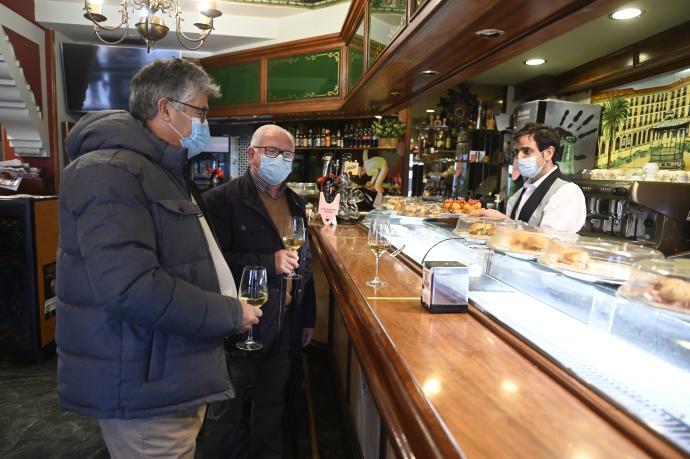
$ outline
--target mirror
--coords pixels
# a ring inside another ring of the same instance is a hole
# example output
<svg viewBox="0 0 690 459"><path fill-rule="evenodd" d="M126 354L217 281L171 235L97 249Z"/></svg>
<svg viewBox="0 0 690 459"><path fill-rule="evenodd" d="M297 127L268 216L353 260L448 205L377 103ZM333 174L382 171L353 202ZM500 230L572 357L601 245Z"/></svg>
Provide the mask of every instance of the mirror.
<svg viewBox="0 0 690 459"><path fill-rule="evenodd" d="M369 7L369 65L375 62L386 46L393 40L406 24L407 10L407 0L371 0Z"/></svg>

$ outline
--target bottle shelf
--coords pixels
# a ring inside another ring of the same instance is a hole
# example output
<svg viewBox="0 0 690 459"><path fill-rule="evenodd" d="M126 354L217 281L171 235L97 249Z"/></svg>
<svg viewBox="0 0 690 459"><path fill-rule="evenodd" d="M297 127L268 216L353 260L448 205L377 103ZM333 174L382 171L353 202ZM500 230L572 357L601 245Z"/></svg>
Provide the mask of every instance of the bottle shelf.
<svg viewBox="0 0 690 459"><path fill-rule="evenodd" d="M305 150L335 150L339 151L350 150L370 150L387 149L391 148L371 147L296 147L295 149L296 151Z"/></svg>

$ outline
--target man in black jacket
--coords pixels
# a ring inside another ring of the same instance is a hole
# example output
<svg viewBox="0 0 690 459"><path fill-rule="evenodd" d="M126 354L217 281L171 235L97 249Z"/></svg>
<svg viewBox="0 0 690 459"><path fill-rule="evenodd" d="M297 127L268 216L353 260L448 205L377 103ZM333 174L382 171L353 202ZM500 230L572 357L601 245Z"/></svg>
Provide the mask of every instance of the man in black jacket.
<svg viewBox="0 0 690 459"><path fill-rule="evenodd" d="M58 399L60 408L97 418L111 458L175 457L188 459L194 456L195 442L208 403L228 399L234 395L225 365L224 337L246 330L257 321L262 312L240 304L229 269L185 179L184 170L188 157L202 151L208 140L208 96L218 95L218 88L201 67L182 59L158 60L140 70L131 82L130 111L102 111L83 116L71 131L65 143L72 162L64 171L60 194L60 239L57 257L57 307Z"/></svg>
<svg viewBox="0 0 690 459"><path fill-rule="evenodd" d="M204 458L213 457L235 458L238 454L238 447L247 440L238 429L248 385L252 387L252 416L248 441L248 457L253 459L282 457L281 422L285 404L285 390L290 368L290 355L311 342L315 317L315 299L311 268L311 257L308 237L299 253L283 249L281 234L285 222L291 215L305 218L304 201L283 183L291 171L295 143L291 134L279 126L265 125L256 130L247 151L250 165L245 175L205 193L204 201L224 255L236 279L240 279L243 268L250 265L265 266L269 277L269 300L262 308L263 316L259 326L255 328L254 337L263 343L263 349L258 351L239 351L234 344L244 337L238 336L228 343L229 363L231 378L236 391L236 398L224 406L214 408L226 411L217 422L207 421L200 439L200 450ZM281 276L289 273L296 268L303 278L289 281Z"/></svg>

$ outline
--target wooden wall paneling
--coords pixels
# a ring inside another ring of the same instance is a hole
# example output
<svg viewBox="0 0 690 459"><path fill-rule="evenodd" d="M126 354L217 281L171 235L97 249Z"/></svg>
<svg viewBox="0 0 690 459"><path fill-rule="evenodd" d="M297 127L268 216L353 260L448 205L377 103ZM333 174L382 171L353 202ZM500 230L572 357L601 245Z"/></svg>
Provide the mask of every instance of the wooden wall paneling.
<svg viewBox="0 0 690 459"><path fill-rule="evenodd" d="M339 73L340 71L340 100L346 97L349 91L349 75L348 71L349 61L349 51L348 47L344 41L340 49L340 54L341 56Z"/></svg>
<svg viewBox="0 0 690 459"><path fill-rule="evenodd" d="M54 162L54 193L58 194L60 187L60 183L62 170L60 166L60 158L61 150L64 150L64 146L60 144L59 139L58 123L57 92L57 75L55 49L55 31L51 29L46 30L47 67L48 75L47 80L51 96L49 102L49 117L50 115L49 128L50 146L52 158Z"/></svg>
<svg viewBox="0 0 690 459"><path fill-rule="evenodd" d="M260 60L261 65L260 70L260 104L267 104L267 64L268 58L264 56Z"/></svg>
<svg viewBox="0 0 690 459"><path fill-rule="evenodd" d="M265 103L253 105L234 106L218 107L211 110L209 116L213 118L226 117L235 117L259 115L273 115L299 117L308 114L320 114L327 115L340 109L342 103L341 99L318 99L316 100L288 101L283 102Z"/></svg>
<svg viewBox="0 0 690 459"><path fill-rule="evenodd" d="M361 84L365 78L368 72L369 68L369 49L368 45L369 41L369 26L370 28L369 19L369 2L370 1L366 0L364 9L363 13L364 23L363 54L363 73L362 78L359 79L358 83L355 87Z"/></svg>
<svg viewBox="0 0 690 459"><path fill-rule="evenodd" d="M356 31L361 18L366 12L368 0L352 0L349 10L340 34L341 40L346 43L349 42Z"/></svg>
<svg viewBox="0 0 690 459"><path fill-rule="evenodd" d="M36 252L35 250L35 258L37 289L37 314L40 332L40 347L44 348L55 339L56 316L54 312L48 315L45 314L45 302L55 297L55 268L58 239L58 199L33 201Z"/></svg>

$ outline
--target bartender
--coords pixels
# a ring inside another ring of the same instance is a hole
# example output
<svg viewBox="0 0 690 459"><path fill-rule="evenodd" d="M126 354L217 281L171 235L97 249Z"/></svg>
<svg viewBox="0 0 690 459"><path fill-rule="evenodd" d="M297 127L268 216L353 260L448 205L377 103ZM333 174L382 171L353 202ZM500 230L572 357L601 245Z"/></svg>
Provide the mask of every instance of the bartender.
<svg viewBox="0 0 690 459"><path fill-rule="evenodd" d="M476 211L472 215L499 218L508 218L525 222L531 225L572 233L578 232L585 223L586 215L585 197L579 186L562 178L558 167L555 163L560 144L560 136L555 130L545 124L529 123L515 133L517 169L526 180L521 190L517 191L508 201L505 214L493 209L483 209Z"/></svg>

